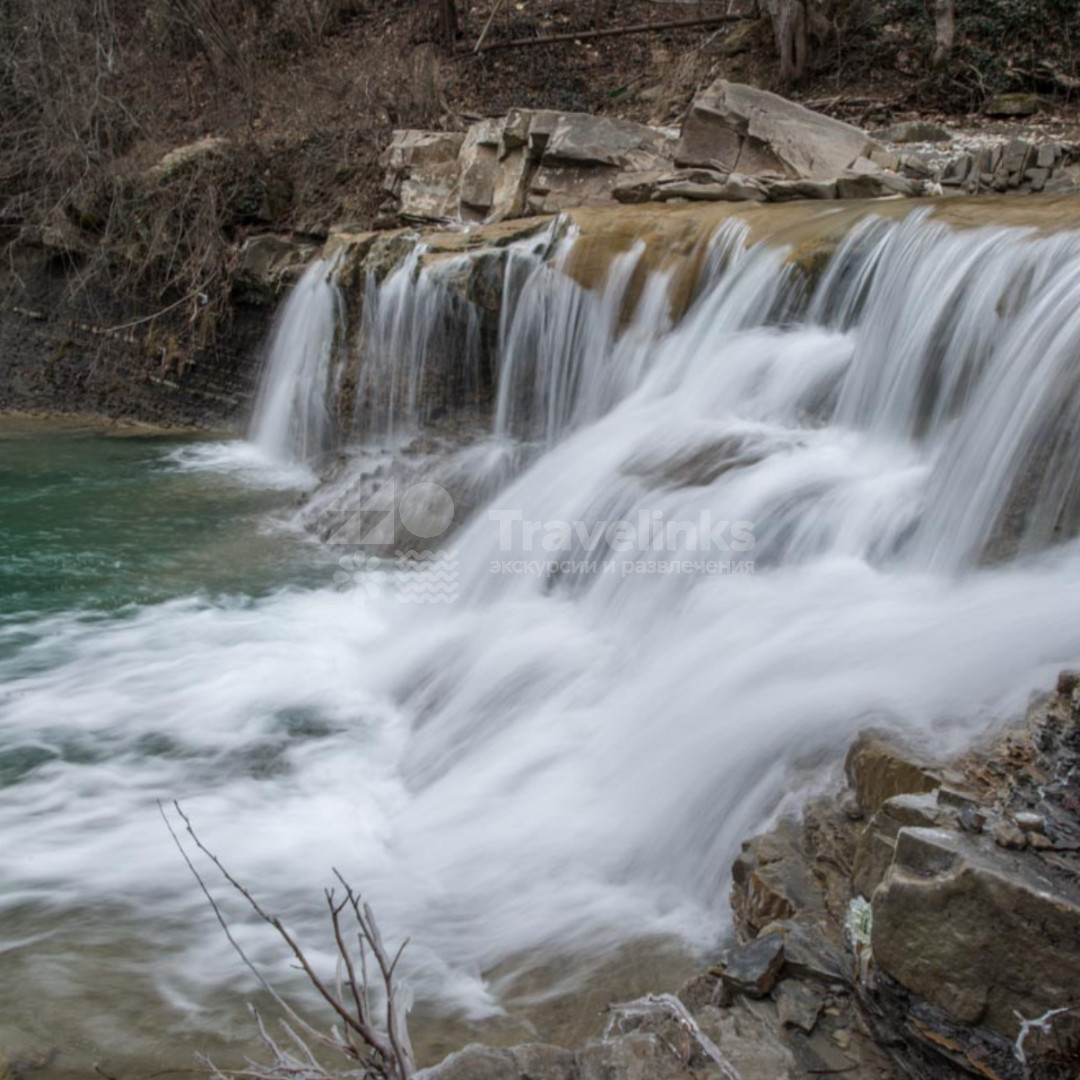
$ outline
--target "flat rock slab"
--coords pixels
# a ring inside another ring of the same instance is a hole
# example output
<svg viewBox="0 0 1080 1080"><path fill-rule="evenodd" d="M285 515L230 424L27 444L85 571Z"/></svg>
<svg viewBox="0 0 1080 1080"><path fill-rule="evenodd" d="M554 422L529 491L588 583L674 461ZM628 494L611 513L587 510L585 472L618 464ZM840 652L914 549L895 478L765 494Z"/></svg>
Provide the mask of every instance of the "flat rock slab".
<svg viewBox="0 0 1080 1080"><path fill-rule="evenodd" d="M868 155L876 145L862 129L823 115L777 95L752 87L719 79L693 100L675 155L677 165L714 167L750 175L769 172L792 178L829 179L837 177L857 159Z"/></svg>

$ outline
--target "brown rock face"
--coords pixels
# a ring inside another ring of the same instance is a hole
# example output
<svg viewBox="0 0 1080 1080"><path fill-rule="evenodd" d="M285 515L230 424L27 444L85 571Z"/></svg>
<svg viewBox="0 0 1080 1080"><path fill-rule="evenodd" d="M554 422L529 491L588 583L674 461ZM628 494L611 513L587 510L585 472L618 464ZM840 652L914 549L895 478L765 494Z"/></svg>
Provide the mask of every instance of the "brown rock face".
<svg viewBox="0 0 1080 1080"><path fill-rule="evenodd" d="M899 795L933 791L941 785L940 774L933 765L920 758L917 753L894 737L882 732L868 731L861 734L851 746L845 762L845 771L860 807L866 812L876 812L885 801Z"/></svg>

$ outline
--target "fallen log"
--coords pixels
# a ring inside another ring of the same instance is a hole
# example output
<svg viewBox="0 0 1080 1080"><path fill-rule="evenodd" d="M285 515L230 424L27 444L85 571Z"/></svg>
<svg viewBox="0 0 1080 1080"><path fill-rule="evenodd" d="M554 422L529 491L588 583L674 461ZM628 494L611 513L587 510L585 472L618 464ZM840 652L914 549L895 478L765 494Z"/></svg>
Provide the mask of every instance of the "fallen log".
<svg viewBox="0 0 1080 1080"><path fill-rule="evenodd" d="M688 29L739 21L746 21L747 15L720 14L688 20L653 22L621 27L609 27L597 29L483 43L480 47L458 49L459 53L479 53L592 39L666 30Z"/></svg>

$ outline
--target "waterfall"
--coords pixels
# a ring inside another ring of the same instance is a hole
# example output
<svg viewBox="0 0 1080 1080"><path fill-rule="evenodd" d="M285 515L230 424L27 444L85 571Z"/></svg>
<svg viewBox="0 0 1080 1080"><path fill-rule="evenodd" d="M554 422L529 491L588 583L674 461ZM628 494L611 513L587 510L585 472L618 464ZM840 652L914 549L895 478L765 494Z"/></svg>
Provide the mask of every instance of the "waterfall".
<svg viewBox="0 0 1080 1080"><path fill-rule="evenodd" d="M288 297L276 319L268 342L264 373L250 430L252 442L272 460L285 463L308 463L328 448L332 427L331 380L335 339L343 316L342 298L336 283L336 269L332 260L317 259L309 266Z"/></svg>
<svg viewBox="0 0 1080 1080"><path fill-rule="evenodd" d="M419 243L381 285L369 271L366 280L360 337L356 433L362 441L389 440L418 433L429 420L452 409L462 411L477 407L480 390L479 318L473 306L451 288L454 278L471 270L469 258L448 258L429 267L422 264L427 250Z"/></svg>
<svg viewBox="0 0 1080 1080"><path fill-rule="evenodd" d="M308 271L276 328L259 420L297 453L326 442L326 412L354 417L336 433L341 465L300 512L313 528L394 481L403 499L418 482L440 485L455 501L454 529L432 540L453 564L454 602L418 606L393 561L340 564L336 548L323 586L226 606L145 610L97 639L85 628L65 639L57 675L45 669L9 707L53 723L56 703L92 719L111 671L108 737L137 749L161 725L180 747L230 760L246 746L283 745L288 766L267 778L208 768L190 808L229 865L314 936L322 916L313 900L331 865L363 884L390 936L413 935L405 963L421 997L455 1004L471 1017L494 1013L525 986L533 999L555 989L550 970L569 958L565 989L598 957L645 936L710 948L726 928L727 870L741 840L833 779L847 741L866 723L885 723L945 750L968 744L1012 716L1063 667L1080 662L1080 482L1080 235L988 226L952 229L918 211L897 222L868 215L809 276L782 237L757 243L737 220L716 231L686 311L671 314L672 270L646 239L619 247L601 280L579 277L582 236L565 223L502 248L446 254L417 246L392 272L357 285L349 375L338 380L326 359L341 304L324 263ZM93 888L136 897L163 881L181 896L166 849L136 814L143 789L125 764L123 829L139 878L95 870L77 845L81 819L60 815L47 871ZM155 792L185 784L180 751L154 761ZM19 890L30 870L2 866ZM168 665L157 654L182 647L184 662ZM318 735L284 740L287 723Z"/></svg>

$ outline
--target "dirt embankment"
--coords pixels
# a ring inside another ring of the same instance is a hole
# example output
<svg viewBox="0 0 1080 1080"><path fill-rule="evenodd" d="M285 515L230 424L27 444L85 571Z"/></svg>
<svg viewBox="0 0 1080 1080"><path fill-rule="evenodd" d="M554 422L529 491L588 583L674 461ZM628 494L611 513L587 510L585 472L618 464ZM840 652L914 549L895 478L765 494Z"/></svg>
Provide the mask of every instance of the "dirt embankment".
<svg viewBox="0 0 1080 1080"><path fill-rule="evenodd" d="M333 226L376 227L386 219L380 157L396 127L464 131L477 117L502 115L513 106L578 111L677 126L695 92L719 76L779 90L773 30L755 0L595 0L591 4L562 0L457 0L457 38L441 39L436 4L396 0L247 0L225 7L202 0L118 0L71 14L52 0L11 0L0 18L0 241L7 255L0 278L0 318L6 368L0 407L76 408L112 412L171 411L168 383L194 387L176 418L227 416L250 385L257 347L277 297L247 288L238 251L246 237L270 232L318 244ZM1022 118L1065 139L1080 136L1074 104L1080 11L1064 0L957 0L958 44L952 63L931 71L932 14L914 0L803 0L811 14L812 63L805 81L788 92L822 110L870 126L914 116L964 116L968 127L998 124L984 110L1000 91L1021 91L1042 111ZM590 38L595 30L710 17L723 10L731 21L646 33ZM558 44L475 53L481 35L488 46L519 38L559 36ZM176 157L177 148L194 146L202 152ZM131 390L132 379L158 389Z"/></svg>

